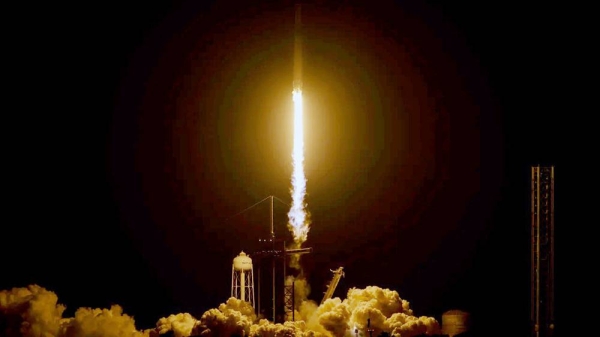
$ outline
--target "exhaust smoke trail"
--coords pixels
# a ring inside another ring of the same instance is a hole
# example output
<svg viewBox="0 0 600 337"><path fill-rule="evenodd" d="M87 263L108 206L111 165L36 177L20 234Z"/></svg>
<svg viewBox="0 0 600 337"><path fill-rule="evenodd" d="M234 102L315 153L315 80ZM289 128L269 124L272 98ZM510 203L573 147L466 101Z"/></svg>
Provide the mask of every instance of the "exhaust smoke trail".
<svg viewBox="0 0 600 337"><path fill-rule="evenodd" d="M300 247L302 243L306 241L310 223L309 215L306 209L305 197L306 193L306 179L303 166L304 162L303 108L302 85L302 50L300 29L301 21L300 5L296 5L295 20L294 66L294 87L292 96L294 109L294 139L292 156L293 164L291 195L292 197L292 204L288 214L289 221L288 226L294 237L294 243L296 247Z"/></svg>

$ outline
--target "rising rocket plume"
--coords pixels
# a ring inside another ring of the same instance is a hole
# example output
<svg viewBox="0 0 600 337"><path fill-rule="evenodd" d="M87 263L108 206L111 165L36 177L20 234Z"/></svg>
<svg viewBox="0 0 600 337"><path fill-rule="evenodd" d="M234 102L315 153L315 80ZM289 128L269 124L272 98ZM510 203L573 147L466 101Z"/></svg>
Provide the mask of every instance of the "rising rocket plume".
<svg viewBox="0 0 600 337"><path fill-rule="evenodd" d="M310 223L309 215L306 209L305 197L306 193L306 178L304 172L304 151L303 118L302 76L302 52L300 28L300 5L296 5L295 30L294 57L294 87L292 95L294 111L294 139L292 157L293 170L291 179L292 185L291 190L292 204L288 214L289 221L288 226L294 237L295 247L300 247L302 243L306 241Z"/></svg>
<svg viewBox="0 0 600 337"><path fill-rule="evenodd" d="M289 227L293 234L295 243L299 246L306 240L309 229L309 221L304 199L306 194L306 179L303 166L304 157L303 150L304 145L303 136L303 115L302 92L300 89L295 89L293 93L294 109L294 145L292 158L293 160L292 186L291 192L292 196L292 203L290 211L288 212L289 222Z"/></svg>
<svg viewBox="0 0 600 337"><path fill-rule="evenodd" d="M266 337L355 337L354 328L358 329L361 337L368 336L366 320L370 319L373 336L377 336L382 332L388 332L391 337L412 337L425 334L432 335L440 333L439 323L432 317L414 316L408 301L401 298L396 291L370 286L364 289L353 288L348 291L346 299L334 298L329 299L319 306L313 301L305 299L297 308L296 321L274 324L265 319L258 319L250 303L232 297L218 307L207 311L198 319L187 313L174 314L159 319L154 329L136 330L134 318L123 313L123 308L115 304L109 309L79 308L75 313L75 317L67 318L61 317L66 307L58 302L58 298L55 293L37 285L31 285L27 287L0 291L0 335L10 337L24 336L29 337L158 337L170 331L177 337L201 336L208 337L229 337L233 336ZM298 286L304 289L297 295L305 298L309 291L308 285L299 281Z"/></svg>

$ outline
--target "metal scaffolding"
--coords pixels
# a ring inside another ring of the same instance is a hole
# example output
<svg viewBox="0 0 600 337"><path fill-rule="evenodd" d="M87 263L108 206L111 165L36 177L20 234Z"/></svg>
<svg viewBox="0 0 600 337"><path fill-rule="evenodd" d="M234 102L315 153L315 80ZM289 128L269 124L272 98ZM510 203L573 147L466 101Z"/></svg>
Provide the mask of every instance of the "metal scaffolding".
<svg viewBox="0 0 600 337"><path fill-rule="evenodd" d="M544 167L534 165L531 169L531 309L532 337L549 337L554 335L554 166Z"/></svg>

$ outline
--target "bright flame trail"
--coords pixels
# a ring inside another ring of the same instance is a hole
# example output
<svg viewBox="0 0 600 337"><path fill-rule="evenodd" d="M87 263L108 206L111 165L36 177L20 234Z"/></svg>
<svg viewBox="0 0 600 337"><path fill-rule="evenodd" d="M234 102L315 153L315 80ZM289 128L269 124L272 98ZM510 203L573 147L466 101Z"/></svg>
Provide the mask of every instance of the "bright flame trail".
<svg viewBox="0 0 600 337"><path fill-rule="evenodd" d="M292 186L291 195L292 193L292 206L288 213L289 221L288 225L293 233L296 244L300 244L306 241L310 223L306 212L304 199L306 194L306 179L303 166L304 159L303 120L303 101L301 88L293 90L294 114L294 140L292 157L293 161Z"/></svg>
<svg viewBox="0 0 600 337"><path fill-rule="evenodd" d="M299 246L306 241L310 223L308 213L305 209L306 179L303 166L304 162L303 115L302 78L302 52L300 28L301 23L300 10L300 5L296 5L295 22L294 68L294 88L293 92L294 114L294 140L292 157L293 161L292 186L291 190L292 200L291 208L288 213L289 222L288 227L293 234L296 245Z"/></svg>

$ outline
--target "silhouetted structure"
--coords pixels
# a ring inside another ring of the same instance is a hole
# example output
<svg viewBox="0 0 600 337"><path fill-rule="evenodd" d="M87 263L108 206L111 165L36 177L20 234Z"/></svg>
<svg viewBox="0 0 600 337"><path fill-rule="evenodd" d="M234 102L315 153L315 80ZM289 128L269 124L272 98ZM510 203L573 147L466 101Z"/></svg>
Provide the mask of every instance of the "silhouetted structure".
<svg viewBox="0 0 600 337"><path fill-rule="evenodd" d="M283 323L286 319L293 320L293 295L294 291L293 287L293 283L287 285L287 275L286 266L288 262L288 256L312 253L312 247L304 248L294 248L288 249L286 246L286 241L275 237L273 213L273 204L274 196L270 196L262 200L270 199L270 205L271 231L269 239L258 239L262 244L262 249L257 251L253 254L258 260L258 282L257 286L258 294L257 298L258 300L258 313L265 312L261 306L261 266L265 265L270 265L271 273L271 287L272 292L271 315L273 323ZM277 264L282 265L281 272L283 278L283 283L276 283L277 268ZM277 314L280 310L284 314ZM278 306L277 303L278 297L280 301ZM279 264L278 260L284 262Z"/></svg>
<svg viewBox="0 0 600 337"><path fill-rule="evenodd" d="M532 337L548 337L553 336L554 326L554 166L547 167L533 166L531 170L531 285L531 309Z"/></svg>
<svg viewBox="0 0 600 337"><path fill-rule="evenodd" d="M340 278L344 276L343 267L339 267L339 268L335 270L331 270L331 271L334 275L332 279L328 285L320 304L322 305L326 300L331 298L333 295L338 284L339 284Z"/></svg>
<svg viewBox="0 0 600 337"><path fill-rule="evenodd" d="M369 334L369 337L373 337L372 335L374 331L374 330L375 329L371 328L370 323L370 318L368 318L367 323L367 330Z"/></svg>
<svg viewBox="0 0 600 337"><path fill-rule="evenodd" d="M442 318L442 333L450 337L459 336L459 334L469 331L471 322L470 314L466 312L459 310L450 310L443 313Z"/></svg>
<svg viewBox="0 0 600 337"><path fill-rule="evenodd" d="M232 276L231 297L233 297L249 303L255 308L254 289L254 284L252 259L242 251L240 254L233 259L232 270Z"/></svg>

